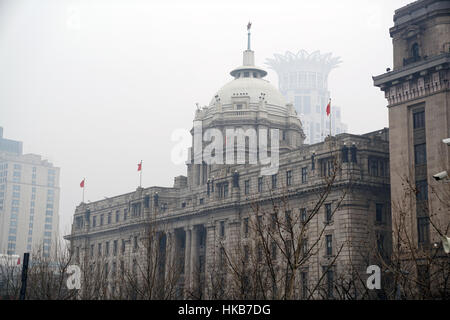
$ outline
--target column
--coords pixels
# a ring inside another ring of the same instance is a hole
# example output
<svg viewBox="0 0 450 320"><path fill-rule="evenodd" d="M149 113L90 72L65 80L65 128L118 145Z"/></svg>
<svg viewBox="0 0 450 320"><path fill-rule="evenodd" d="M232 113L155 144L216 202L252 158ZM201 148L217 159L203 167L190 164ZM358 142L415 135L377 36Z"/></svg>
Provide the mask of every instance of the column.
<svg viewBox="0 0 450 320"><path fill-rule="evenodd" d="M184 272L185 290L190 290L190 269L191 249L191 237L192 231L191 227L186 227L184 228L185 234L185 259L184 264L185 262L184 268ZM185 298L187 298L186 295Z"/></svg>
<svg viewBox="0 0 450 320"><path fill-rule="evenodd" d="M197 268L198 250L198 237L196 228L194 226L191 231L191 238L190 261L190 277L189 275L190 281L190 286L191 290L194 289L194 284L199 275L197 273Z"/></svg>

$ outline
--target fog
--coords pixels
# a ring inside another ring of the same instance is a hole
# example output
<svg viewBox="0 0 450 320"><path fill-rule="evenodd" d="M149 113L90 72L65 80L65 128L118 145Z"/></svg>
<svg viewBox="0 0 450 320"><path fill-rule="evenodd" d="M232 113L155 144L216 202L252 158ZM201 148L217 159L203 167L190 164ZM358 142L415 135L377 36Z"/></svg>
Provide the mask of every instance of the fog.
<svg viewBox="0 0 450 320"><path fill-rule="evenodd" d="M172 186L174 176L185 174L185 166L171 163L171 150L177 142L171 141L171 133L180 128L191 129L196 104L207 105L218 89L232 78L228 72L242 63L242 51L246 49L247 39L246 28L248 21L252 21L252 48L255 52L257 64L266 68L269 73L266 79L278 86L277 74L263 63L274 54L300 50L330 52L342 59L342 65L331 72L328 84L334 104L342 106L342 121L348 124L350 133L360 134L388 126L386 102L382 92L373 86L371 77L382 73L392 65L392 45L389 33L395 9L406 5L411 0L353 1L316 0L312 1L138 1L134 0L40 1L0 0L0 124L4 129L4 138L24 141L24 152L39 154L61 168L60 234L68 234L75 208L81 201L80 181L86 176L86 200L93 201L135 190L139 183L137 163L143 159L143 186Z"/></svg>

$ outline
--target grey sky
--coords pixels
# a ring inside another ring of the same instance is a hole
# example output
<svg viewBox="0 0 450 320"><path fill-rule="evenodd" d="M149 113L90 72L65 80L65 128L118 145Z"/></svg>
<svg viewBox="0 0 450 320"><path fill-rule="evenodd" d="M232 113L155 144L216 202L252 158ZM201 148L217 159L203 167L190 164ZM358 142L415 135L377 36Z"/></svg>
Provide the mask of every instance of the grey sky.
<svg viewBox="0 0 450 320"><path fill-rule="evenodd" d="M81 200L80 180L86 176L86 198L92 201L134 190L139 182L137 163L143 159L143 186L153 185L172 186L174 176L185 173L185 166L171 163L171 148L176 144L169 139L174 129L191 127L196 103L207 105L217 90L231 79L229 71L242 63L242 52L246 47L246 24L252 20L252 48L255 52L257 64L266 68L269 73L267 79L277 86L278 81L275 73L264 65L264 61L275 53L296 52L300 50L330 52L343 59L342 65L330 73L329 86L334 104L342 106L343 121L348 123L350 133L363 133L388 126L386 103L382 93L373 86L371 76L383 73L387 67L392 67L392 46L388 30L393 24L392 18L395 9L407 4L411 0L353 1L316 0L312 1L138 1L134 0L36 1L0 0L0 126L4 127L4 137L24 141L24 152L41 154L61 168L61 233L67 233L75 207Z"/></svg>

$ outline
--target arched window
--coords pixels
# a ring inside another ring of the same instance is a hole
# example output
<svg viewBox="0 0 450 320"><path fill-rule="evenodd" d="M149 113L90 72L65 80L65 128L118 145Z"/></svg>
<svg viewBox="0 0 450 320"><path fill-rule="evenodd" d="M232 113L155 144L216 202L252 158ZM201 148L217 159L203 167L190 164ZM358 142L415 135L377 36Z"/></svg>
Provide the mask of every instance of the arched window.
<svg viewBox="0 0 450 320"><path fill-rule="evenodd" d="M414 60L415 61L419 60L420 57L419 52L419 45L416 43L415 42L412 46L411 50L411 54Z"/></svg>

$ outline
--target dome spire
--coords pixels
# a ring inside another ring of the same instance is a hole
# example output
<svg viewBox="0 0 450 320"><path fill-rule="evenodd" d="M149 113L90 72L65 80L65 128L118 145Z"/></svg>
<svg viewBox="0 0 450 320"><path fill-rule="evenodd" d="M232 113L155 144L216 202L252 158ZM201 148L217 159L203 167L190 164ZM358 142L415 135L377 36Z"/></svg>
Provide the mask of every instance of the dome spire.
<svg viewBox="0 0 450 320"><path fill-rule="evenodd" d="M247 50L250 51L251 49L251 33L250 31L252 23L249 21L247 26L248 36L248 46Z"/></svg>

